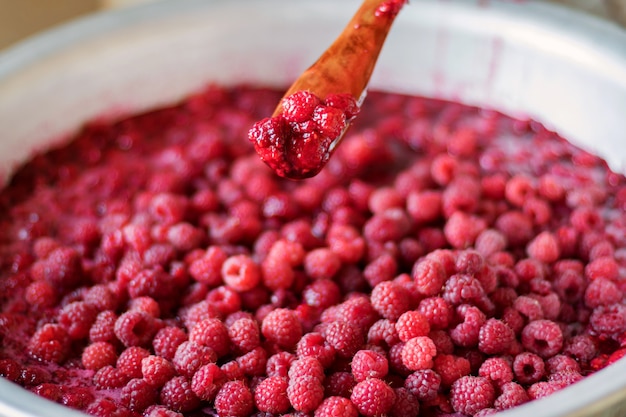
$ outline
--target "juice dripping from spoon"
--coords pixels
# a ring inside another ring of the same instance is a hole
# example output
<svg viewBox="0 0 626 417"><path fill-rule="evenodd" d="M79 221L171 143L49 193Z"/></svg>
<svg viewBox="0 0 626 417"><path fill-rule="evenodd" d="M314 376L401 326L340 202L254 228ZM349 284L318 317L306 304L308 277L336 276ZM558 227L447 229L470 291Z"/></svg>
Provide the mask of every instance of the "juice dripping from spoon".
<svg viewBox="0 0 626 417"><path fill-rule="evenodd" d="M357 115L377 59L393 22L406 0L365 0L340 35L315 63L304 72L289 88L275 110L272 116L255 123L247 135L262 160L280 176L292 179L302 179L314 176L324 167L340 142L350 123Z"/></svg>

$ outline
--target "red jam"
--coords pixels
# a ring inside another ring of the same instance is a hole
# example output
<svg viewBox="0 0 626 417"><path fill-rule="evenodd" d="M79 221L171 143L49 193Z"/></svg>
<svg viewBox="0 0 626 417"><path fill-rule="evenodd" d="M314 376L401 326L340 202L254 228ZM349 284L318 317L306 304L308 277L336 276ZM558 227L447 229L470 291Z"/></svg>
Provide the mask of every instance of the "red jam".
<svg viewBox="0 0 626 417"><path fill-rule="evenodd" d="M609 170L601 159L577 148L538 124L459 104L373 92L329 164L314 178L295 182L280 178L260 160L246 137L247 128L274 108L279 92L245 87L211 88L178 105L106 125L88 125L69 145L37 156L19 170L0 196L0 375L43 397L96 416L265 416L272 415L359 416L485 416L549 395L620 359L626 350L626 178ZM299 103L286 103L282 123L297 126L316 120L316 98L303 97ZM302 148L303 165L313 169L321 156ZM331 114L336 107L328 99L319 113ZM313 131L329 136L321 122Z"/></svg>
<svg viewBox="0 0 626 417"><path fill-rule="evenodd" d="M359 108L354 98L348 94L331 94L323 101L311 92L299 91L281 100L282 112L276 116L256 122L250 130L248 136L262 160L280 176L293 179L302 179L314 176L326 165L335 146L347 128L349 122L359 113Z"/></svg>

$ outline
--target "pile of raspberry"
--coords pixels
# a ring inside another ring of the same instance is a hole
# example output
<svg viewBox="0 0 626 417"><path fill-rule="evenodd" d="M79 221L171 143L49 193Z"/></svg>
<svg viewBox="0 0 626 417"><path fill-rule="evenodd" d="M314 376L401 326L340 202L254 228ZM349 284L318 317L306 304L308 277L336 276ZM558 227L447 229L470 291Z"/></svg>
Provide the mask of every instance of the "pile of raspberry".
<svg viewBox="0 0 626 417"><path fill-rule="evenodd" d="M320 175L304 181L283 180L260 161L247 137L248 126L272 110L280 95L278 91L240 86L228 89L212 87L180 104L110 124L90 124L68 144L35 157L18 171L0 196L0 375L41 396L98 417L252 416L375 417L485 416L545 397L620 359L626 353L626 178L610 171L601 159L577 148L537 123L510 119L498 113L440 101L372 92L350 132Z"/></svg>
<svg viewBox="0 0 626 417"><path fill-rule="evenodd" d="M249 140L254 146L261 159L280 176L293 179L305 179L316 175L327 163L337 143L347 128L349 122L354 119L359 112L359 107L354 97L349 94L330 94L323 100L311 92L302 90L283 98L280 103L281 110L278 115L263 119L253 124L248 133Z"/></svg>

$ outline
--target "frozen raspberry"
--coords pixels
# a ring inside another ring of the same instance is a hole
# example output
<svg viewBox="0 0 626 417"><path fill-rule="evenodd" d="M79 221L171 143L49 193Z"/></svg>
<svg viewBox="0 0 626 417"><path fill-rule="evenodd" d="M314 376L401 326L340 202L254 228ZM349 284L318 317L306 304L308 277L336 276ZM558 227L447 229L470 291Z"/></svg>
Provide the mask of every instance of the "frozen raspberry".
<svg viewBox="0 0 626 417"><path fill-rule="evenodd" d="M256 407L259 411L277 414L284 413L289 410L291 405L287 396L287 390L288 384L286 379L278 376L264 378L256 387L254 391L254 400Z"/></svg>
<svg viewBox="0 0 626 417"><path fill-rule="evenodd" d="M430 369L416 371L406 377L404 384L404 387L420 401L425 402L430 402L436 398L441 385L441 377L436 372Z"/></svg>
<svg viewBox="0 0 626 417"><path fill-rule="evenodd" d="M563 352L568 355L583 363L587 363L597 356L597 347L592 337L582 334L584 335L577 335L567 340L564 347ZM554 357L560 356L558 355Z"/></svg>
<svg viewBox="0 0 626 417"><path fill-rule="evenodd" d="M495 396L494 388L486 378L470 376L465 376L460 378L452 385L450 393L450 401L453 409L457 412L469 415L474 415L481 410L485 408L490 408L494 404Z"/></svg>
<svg viewBox="0 0 626 417"><path fill-rule="evenodd" d="M11 359L0 359L0 376L1 376L13 382L17 382L20 378L22 373L22 369L21 365L16 362L15 360Z"/></svg>
<svg viewBox="0 0 626 417"><path fill-rule="evenodd" d="M486 229L477 236L475 243L475 247L478 252L485 257L488 257L493 254L502 251L506 248L507 244L506 238L503 234L498 231L494 229Z"/></svg>
<svg viewBox="0 0 626 417"><path fill-rule="evenodd" d="M621 301L623 297L622 292L616 283L607 279L602 277L598 277L590 282L585 291L584 296L585 305L588 307L593 309L602 305L609 305L617 303Z"/></svg>
<svg viewBox="0 0 626 417"><path fill-rule="evenodd" d="M536 320L540 320L544 318L543 310L539 301L531 297L523 295L514 300L513 306L515 310L516 310L529 321L531 322Z"/></svg>
<svg viewBox="0 0 626 417"><path fill-rule="evenodd" d="M523 384L532 384L540 380L545 374L545 363L538 355L528 352L523 352L515 357L513 364L513 370L517 381Z"/></svg>
<svg viewBox="0 0 626 417"><path fill-rule="evenodd" d="M606 256L597 258L588 263L585 267L584 274L589 280L593 280L597 278L602 277L614 281L618 279L619 275L619 266L617 262L612 256Z"/></svg>
<svg viewBox="0 0 626 417"><path fill-rule="evenodd" d="M183 417L183 414L171 410L164 406L160 405L152 405L146 409L143 413L144 417Z"/></svg>
<svg viewBox="0 0 626 417"><path fill-rule="evenodd" d="M219 366L213 363L202 366L193 376L191 382L191 387L193 391L200 400L207 401L212 401L221 387L226 382L226 378Z"/></svg>
<svg viewBox="0 0 626 417"><path fill-rule="evenodd" d="M33 308L41 310L52 307L57 303L58 295L57 291L53 285L46 281L35 281L28 285L25 292L25 299Z"/></svg>
<svg viewBox="0 0 626 417"><path fill-rule="evenodd" d="M263 320L261 326L261 333L271 342L276 343L280 346L287 349L293 348L302 336L302 327L294 311L283 308L279 308L270 312Z"/></svg>
<svg viewBox="0 0 626 417"><path fill-rule="evenodd" d="M186 341L179 345L172 360L174 366L178 373L189 378L201 367L209 363L213 363L216 361L217 357L214 350L207 346L200 345L191 341Z"/></svg>
<svg viewBox="0 0 626 417"><path fill-rule="evenodd" d="M112 366L105 366L96 372L93 377L93 382L96 388L101 389L114 389L123 387L131 378L127 376L124 372Z"/></svg>
<svg viewBox="0 0 626 417"><path fill-rule="evenodd" d="M86 338L89 334L89 330L96 318L97 312L94 308L82 301L76 301L64 306L62 310L59 312L58 319L59 324L66 328L69 337L75 340Z"/></svg>
<svg viewBox="0 0 626 417"><path fill-rule="evenodd" d="M433 369L441 378L441 383L443 387L450 387L455 381L463 376L470 374L471 368L470 362L465 358L449 354L440 354L435 357Z"/></svg>
<svg viewBox="0 0 626 417"><path fill-rule="evenodd" d="M264 374L267 365L268 353L263 347L259 346L250 351L238 357L236 360L239 365L241 371L245 374L249 376L260 376Z"/></svg>
<svg viewBox="0 0 626 417"><path fill-rule="evenodd" d="M371 304L382 317L392 320L396 320L411 307L411 299L408 290L392 281L385 281L376 285L373 289L371 295Z"/></svg>
<svg viewBox="0 0 626 417"><path fill-rule="evenodd" d="M475 347L479 342L480 334L480 330L485 323L486 317L484 313L476 307L462 303L457 309L457 314L463 321L453 328L450 332L450 337L456 345L463 347Z"/></svg>
<svg viewBox="0 0 626 417"><path fill-rule="evenodd" d="M563 354L559 354L554 356L546 361L545 363L548 374L552 374L560 372L573 372L580 373L581 369L579 363L572 357ZM593 349L595 357L595 345Z"/></svg>
<svg viewBox="0 0 626 417"><path fill-rule="evenodd" d="M430 338L423 336L417 336L407 341L402 350L402 363L409 369L415 371L425 369L429 369L433 367L433 357L435 357L437 353L436 347Z"/></svg>
<svg viewBox="0 0 626 417"><path fill-rule="evenodd" d="M200 406L201 403L199 399L192 390L190 381L183 376L177 376L166 382L160 393L160 400L162 404L175 411L183 413L192 411Z"/></svg>
<svg viewBox="0 0 626 417"><path fill-rule="evenodd" d="M261 280L261 273L260 268L248 255L234 255L225 260L222 266L221 271L224 283L236 291L240 292L249 290L255 287Z"/></svg>
<svg viewBox="0 0 626 417"><path fill-rule="evenodd" d="M169 360L173 359L177 349L183 342L187 341L187 336L183 329L176 327L164 327L158 331L153 340L152 343L155 354Z"/></svg>
<svg viewBox="0 0 626 417"><path fill-rule="evenodd" d="M598 334L610 337L615 337L626 332L626 305L618 303L605 306L599 306L598 308L594 309L589 320L592 327Z"/></svg>
<svg viewBox="0 0 626 417"><path fill-rule="evenodd" d="M120 316L116 321L114 327L114 331L117 338L127 347L136 346L146 346L150 343L157 329L154 317L142 311L128 311Z"/></svg>
<svg viewBox="0 0 626 417"><path fill-rule="evenodd" d="M350 399L357 408L360 414L366 417L372 417L385 415L390 412L396 399L394 390L383 380L375 378L370 378L358 383L353 389Z"/></svg>
<svg viewBox="0 0 626 417"><path fill-rule="evenodd" d="M387 375L389 368L387 359L383 354L370 350L359 350L354 356L351 363L351 369L356 381L360 382L368 378L377 378L382 379Z"/></svg>
<svg viewBox="0 0 626 417"><path fill-rule="evenodd" d="M442 216L442 196L441 192L433 190L421 190L419 191L413 191L409 193L406 199L406 209L412 220L419 224L424 224L435 221Z"/></svg>
<svg viewBox="0 0 626 417"><path fill-rule="evenodd" d="M528 244L526 250L529 256L530 257L547 264L555 262L560 257L560 247L557 238L551 232L543 231L532 239Z"/></svg>
<svg viewBox="0 0 626 417"><path fill-rule="evenodd" d="M557 385L562 388L580 381L584 377L578 372L574 371L566 371L556 372L550 375L549 376L548 381Z"/></svg>
<svg viewBox="0 0 626 417"><path fill-rule="evenodd" d="M489 357L480 366L478 373L479 376L486 378L494 383L499 387L512 381L514 376L511 364L505 359L501 357Z"/></svg>
<svg viewBox="0 0 626 417"><path fill-rule="evenodd" d="M329 396L324 399L314 413L314 417L333 417L337 416L348 417L358 417L358 411L354 404L347 398L339 396Z"/></svg>
<svg viewBox="0 0 626 417"><path fill-rule="evenodd" d="M515 339L515 334L511 328L505 323L503 321L491 318L487 320L480 329L478 344L479 350L484 353L492 355L506 352Z"/></svg>
<svg viewBox="0 0 626 417"><path fill-rule="evenodd" d="M31 274L35 280L44 280L56 287L65 288L72 288L80 284L83 278L83 273L81 265L81 256L76 250L68 247L59 247L48 254L45 259L35 262L31 267Z"/></svg>
<svg viewBox="0 0 626 417"><path fill-rule="evenodd" d="M35 359L46 362L51 362L59 364L66 360L70 352L71 344L70 338L65 328L57 324L45 324L35 332L29 341L27 349L30 356Z"/></svg>
<svg viewBox="0 0 626 417"><path fill-rule="evenodd" d="M430 331L430 326L425 316L421 313L417 311L407 311L400 316L396 321L395 328L401 341L406 342L413 338L420 336L427 336Z"/></svg>
<svg viewBox="0 0 626 417"><path fill-rule="evenodd" d="M554 322L547 320L537 320L529 323L523 328L521 340L523 346L528 350L539 355L544 358L548 358L560 352L563 346L563 334L560 327Z"/></svg>
<svg viewBox="0 0 626 417"><path fill-rule="evenodd" d="M158 397L158 391L153 385L142 379L132 379L121 389L120 396L120 402L125 406L134 411L140 412L155 403Z"/></svg>
<svg viewBox="0 0 626 417"><path fill-rule="evenodd" d="M527 402L530 401L525 389L520 385L514 382L509 382L504 384L500 388L500 395L496 399L494 405L497 410L502 410L512 408Z"/></svg>
<svg viewBox="0 0 626 417"><path fill-rule="evenodd" d="M189 341L190 341L202 346L206 346L212 349L218 357L221 357L228 353L230 349L230 340L228 330L222 321L215 318L209 318L203 320L195 325L191 330L189 334Z"/></svg>
<svg viewBox="0 0 626 417"><path fill-rule="evenodd" d="M486 227L484 220L476 216L470 215L460 211L456 211L449 217L444 226L443 230L447 241L454 248L459 249L463 249L467 248L473 244L478 236Z"/></svg>
<svg viewBox="0 0 626 417"><path fill-rule="evenodd" d="M115 346L106 342L97 342L89 345L83 350L81 360L84 368L87 369L96 371L101 368L108 365L115 365L117 358L117 354Z"/></svg>
<svg viewBox="0 0 626 417"><path fill-rule="evenodd" d="M364 342L364 336L361 329L350 323L343 321L335 321L326 326L324 335L327 341L335 350L340 357L351 357L360 349Z"/></svg>
<svg viewBox="0 0 626 417"><path fill-rule="evenodd" d="M161 356L150 355L150 356L143 358L141 362L141 368L143 379L150 384L158 388L162 387L166 382L175 376L176 372L174 365L169 361Z"/></svg>
<svg viewBox="0 0 626 417"><path fill-rule="evenodd" d="M133 417L133 413L125 407L123 407L111 400L106 398L98 398L88 405L85 411L90 415L98 417Z"/></svg>
<svg viewBox="0 0 626 417"><path fill-rule="evenodd" d="M528 389L527 392L529 399L534 400L542 398L551 395L557 391L561 388L556 384L549 382L545 381L541 381L531 385Z"/></svg>

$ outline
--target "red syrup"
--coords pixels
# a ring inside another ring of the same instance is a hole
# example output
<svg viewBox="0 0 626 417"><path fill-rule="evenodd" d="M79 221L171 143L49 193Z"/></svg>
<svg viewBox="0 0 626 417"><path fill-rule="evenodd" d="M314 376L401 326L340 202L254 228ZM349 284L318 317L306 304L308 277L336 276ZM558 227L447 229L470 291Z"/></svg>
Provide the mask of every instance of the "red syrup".
<svg viewBox="0 0 626 417"><path fill-rule="evenodd" d="M88 125L67 146L36 156L19 170L0 195L0 375L41 396L95 416L196 416L207 412L251 417L267 413L420 416L487 413L520 405L563 388L624 357L626 334L626 254L625 177L610 171L602 159L577 148L535 122L515 120L494 112L442 101L373 92L325 170L303 182L282 179L260 161L244 129L269 111L280 97L276 91L241 86L229 89L213 87L178 105L106 125ZM287 102L286 116L299 123L312 115Z"/></svg>

